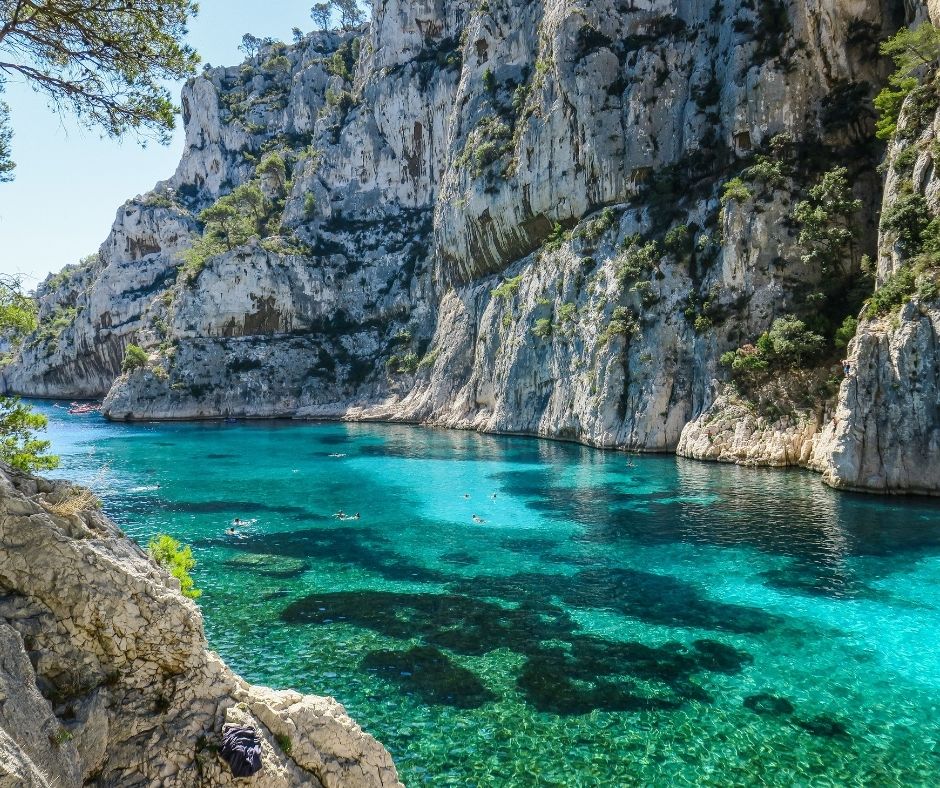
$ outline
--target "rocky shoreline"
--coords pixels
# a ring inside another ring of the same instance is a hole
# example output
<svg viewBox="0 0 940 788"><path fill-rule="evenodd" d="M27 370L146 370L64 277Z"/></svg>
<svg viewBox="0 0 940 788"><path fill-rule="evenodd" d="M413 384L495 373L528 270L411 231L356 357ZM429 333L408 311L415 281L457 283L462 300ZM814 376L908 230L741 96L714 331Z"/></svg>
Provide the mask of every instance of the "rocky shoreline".
<svg viewBox="0 0 940 788"><path fill-rule="evenodd" d="M207 646L199 607L180 593L180 585L94 507L73 513L65 503L76 493L67 483L46 481L0 466L0 787L34 788L109 785L187 788L241 784L218 754L223 724L247 725L258 731L263 766L251 783L264 788L307 786L379 788L401 785L393 761L382 745L358 727L336 700L251 685L232 672Z"/></svg>

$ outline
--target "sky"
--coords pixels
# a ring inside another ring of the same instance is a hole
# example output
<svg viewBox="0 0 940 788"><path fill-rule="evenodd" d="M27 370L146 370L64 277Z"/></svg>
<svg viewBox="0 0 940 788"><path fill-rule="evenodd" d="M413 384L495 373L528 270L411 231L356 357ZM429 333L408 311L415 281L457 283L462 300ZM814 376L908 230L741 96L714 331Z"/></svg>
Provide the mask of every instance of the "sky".
<svg viewBox="0 0 940 788"><path fill-rule="evenodd" d="M101 137L98 131L81 129L71 117L54 115L45 99L23 84L9 81L5 97L12 114L15 180L0 184L0 273L21 275L25 289L31 289L48 274L97 250L108 234L118 207L130 198L143 193L173 174L184 147L181 118L171 144L165 147L151 141L144 149L132 137L120 142ZM314 28L308 12L314 0L200 0L200 14L190 24L188 41L212 66L238 64L244 59L238 48L243 34L249 32L258 37L274 37L287 42L292 41L292 28L299 27L306 32ZM181 83L172 89L178 101Z"/></svg>

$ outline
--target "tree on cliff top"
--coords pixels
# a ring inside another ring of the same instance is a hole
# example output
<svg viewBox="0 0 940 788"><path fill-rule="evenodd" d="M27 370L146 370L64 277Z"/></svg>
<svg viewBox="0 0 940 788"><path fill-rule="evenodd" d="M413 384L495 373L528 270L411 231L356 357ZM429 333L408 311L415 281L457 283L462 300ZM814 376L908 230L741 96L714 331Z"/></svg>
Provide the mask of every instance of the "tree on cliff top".
<svg viewBox="0 0 940 788"><path fill-rule="evenodd" d="M347 30L358 27L363 24L366 19L366 13L362 8L371 9L372 5L371 0L329 0L317 3L311 8L311 18L324 32L330 28L334 11L338 13L341 27Z"/></svg>
<svg viewBox="0 0 940 788"><path fill-rule="evenodd" d="M167 143L177 110L163 80L177 80L194 74L199 61L198 55L182 42L189 17L199 10L194 0L0 0L0 86L7 77L19 77L48 97L53 110L70 109L84 126L101 128L111 137L120 137L132 131ZM0 180L9 180L12 167L9 148L10 127L5 106L0 106Z"/></svg>

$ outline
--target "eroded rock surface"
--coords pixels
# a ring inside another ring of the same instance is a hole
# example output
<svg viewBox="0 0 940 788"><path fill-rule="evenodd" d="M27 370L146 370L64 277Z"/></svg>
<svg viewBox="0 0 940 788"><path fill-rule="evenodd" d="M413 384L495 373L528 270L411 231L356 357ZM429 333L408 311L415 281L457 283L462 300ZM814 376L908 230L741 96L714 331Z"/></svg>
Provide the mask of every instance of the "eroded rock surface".
<svg viewBox="0 0 940 788"><path fill-rule="evenodd" d="M66 495L67 485L30 478L0 465L0 786L25 786L223 786L239 784L216 753L225 721L255 726L263 741L263 768L251 784L280 788L291 786L399 786L396 769L387 751L352 721L336 700L248 685L207 648L199 609L179 593L179 584L96 510L61 517L49 509Z"/></svg>

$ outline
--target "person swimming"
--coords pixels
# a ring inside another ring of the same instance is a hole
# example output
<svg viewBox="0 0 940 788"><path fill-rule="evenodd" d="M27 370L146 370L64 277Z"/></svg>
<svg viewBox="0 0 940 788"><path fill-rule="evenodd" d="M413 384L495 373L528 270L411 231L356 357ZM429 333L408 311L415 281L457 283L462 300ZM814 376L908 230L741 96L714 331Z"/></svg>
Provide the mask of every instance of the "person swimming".
<svg viewBox="0 0 940 788"><path fill-rule="evenodd" d="M342 510L340 510L335 513L334 513L333 517L337 519L341 519L341 520L346 518L346 513Z"/></svg>
<svg viewBox="0 0 940 788"><path fill-rule="evenodd" d="M465 499L470 499L470 497L471 497L469 493L465 493L464 496Z"/></svg>
<svg viewBox="0 0 940 788"><path fill-rule="evenodd" d="M360 518L360 513L357 512L352 518L350 518L348 519L359 520Z"/></svg>
<svg viewBox="0 0 940 788"><path fill-rule="evenodd" d="M229 527L226 531L226 535L231 536L238 536L237 532L234 527Z"/></svg>
<svg viewBox="0 0 940 788"><path fill-rule="evenodd" d="M472 517L475 523L479 524L483 524L487 521L475 514L473 514Z"/></svg>

